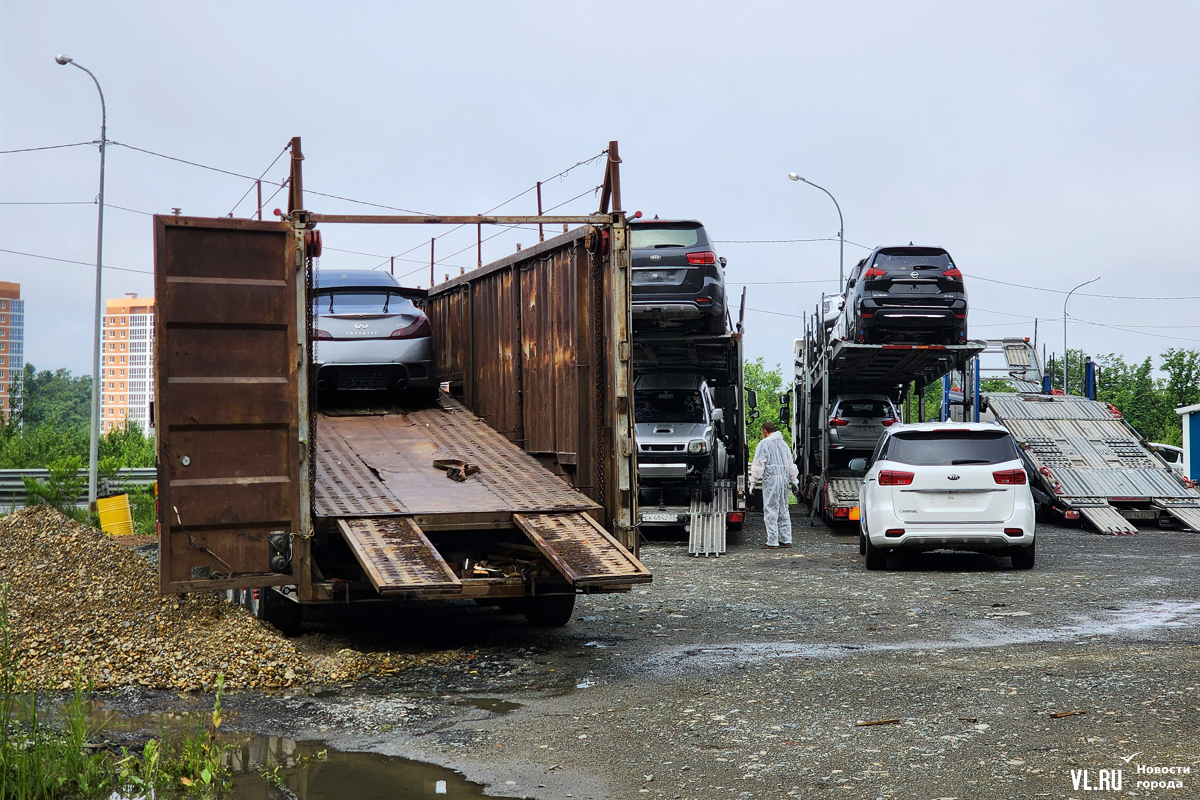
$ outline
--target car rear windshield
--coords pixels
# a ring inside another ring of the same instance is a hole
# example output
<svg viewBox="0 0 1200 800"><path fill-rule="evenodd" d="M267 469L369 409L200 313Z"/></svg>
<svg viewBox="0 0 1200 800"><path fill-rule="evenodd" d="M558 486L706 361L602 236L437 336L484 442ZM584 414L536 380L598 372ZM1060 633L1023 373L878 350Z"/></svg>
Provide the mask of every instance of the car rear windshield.
<svg viewBox="0 0 1200 800"><path fill-rule="evenodd" d="M837 414L842 417L863 418L885 418L893 416L891 410L885 402L877 400L855 400L853 401L843 401L839 406Z"/></svg>
<svg viewBox="0 0 1200 800"><path fill-rule="evenodd" d="M319 314L354 313L389 313L412 312L411 301L397 293L382 291L364 291L332 290L318 292L315 301L315 312Z"/></svg>
<svg viewBox="0 0 1200 800"><path fill-rule="evenodd" d="M693 225L685 226L666 224L659 225L649 224L639 224L631 227L631 248L646 248L693 247L701 243L700 233L702 229Z"/></svg>
<svg viewBox="0 0 1200 800"><path fill-rule="evenodd" d="M1006 431L937 430L933 431L914 431L897 433L888 440L880 459L918 466L944 466L978 464L985 465L1002 463L1019 459L1014 442Z"/></svg>
<svg viewBox="0 0 1200 800"><path fill-rule="evenodd" d="M937 248L890 248L881 251L876 255L873 263L873 267L890 272L911 271L925 269L947 270L955 265L947 252Z"/></svg>
<svg viewBox="0 0 1200 800"><path fill-rule="evenodd" d="M703 401L698 391L682 390L637 390L635 394L635 421L640 422L699 422L704 420L704 410Z"/></svg>

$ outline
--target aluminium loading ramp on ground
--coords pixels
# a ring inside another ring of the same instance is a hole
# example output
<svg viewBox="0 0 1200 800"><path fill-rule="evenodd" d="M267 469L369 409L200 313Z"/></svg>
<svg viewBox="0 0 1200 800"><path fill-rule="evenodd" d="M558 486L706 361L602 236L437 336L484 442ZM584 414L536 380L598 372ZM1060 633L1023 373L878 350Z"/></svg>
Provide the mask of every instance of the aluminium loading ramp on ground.
<svg viewBox="0 0 1200 800"><path fill-rule="evenodd" d="M986 395L989 412L1012 434L1034 469L1031 479L1036 480L1047 494L1066 507L1078 511L1103 534L1135 534L1137 528L1120 515L1118 506L1148 506L1175 518L1194 531L1200 532L1200 490L1186 485L1161 458L1144 447L1139 436L1109 404L1073 396L1036 394L992 393Z"/></svg>
<svg viewBox="0 0 1200 800"><path fill-rule="evenodd" d="M727 543L727 514L734 507L735 485L734 480L724 479L714 481L714 493L712 501L706 503L701 501L700 491L693 491L688 514L688 527L689 535L688 554L695 556L719 556L725 554Z"/></svg>
<svg viewBox="0 0 1200 800"><path fill-rule="evenodd" d="M574 587L611 587L651 581L649 570L589 516L602 508L456 402L443 394L436 405L417 409L394 407L364 410L327 410L317 416L317 470L314 498L317 516L334 520L373 586L382 595L458 596L470 592L426 537L424 531L511 528L520 529ZM450 480L434 461L462 461L480 468L462 481Z"/></svg>

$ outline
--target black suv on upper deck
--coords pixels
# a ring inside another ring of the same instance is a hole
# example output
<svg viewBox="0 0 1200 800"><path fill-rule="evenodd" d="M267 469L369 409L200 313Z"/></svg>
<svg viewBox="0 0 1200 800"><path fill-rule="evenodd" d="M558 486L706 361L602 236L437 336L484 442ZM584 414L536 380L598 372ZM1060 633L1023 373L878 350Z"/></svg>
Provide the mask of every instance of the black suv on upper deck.
<svg viewBox="0 0 1200 800"><path fill-rule="evenodd" d="M632 270L632 311L635 328L690 328L707 333L722 334L726 332L726 300L723 271L726 259L717 257L701 222L688 220L655 220L631 221Z"/></svg>
<svg viewBox="0 0 1200 800"><path fill-rule="evenodd" d="M957 344L967 341L967 297L962 275L945 248L910 246L878 247L853 270L847 282L847 300L845 304L846 338L851 341L869 343L905 341L922 344Z"/></svg>

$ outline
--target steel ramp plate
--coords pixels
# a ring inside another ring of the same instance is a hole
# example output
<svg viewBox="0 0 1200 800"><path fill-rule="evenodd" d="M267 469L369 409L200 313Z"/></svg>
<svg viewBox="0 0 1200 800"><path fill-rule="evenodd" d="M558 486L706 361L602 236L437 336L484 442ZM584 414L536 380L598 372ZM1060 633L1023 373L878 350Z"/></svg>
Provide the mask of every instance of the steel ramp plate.
<svg viewBox="0 0 1200 800"><path fill-rule="evenodd" d="M647 583L652 580L651 573L643 564L588 515L583 513L542 514L536 513L516 513L513 518L516 524L573 586L580 587L619 584Z"/></svg>
<svg viewBox="0 0 1200 800"><path fill-rule="evenodd" d="M1096 528L1099 533L1107 535L1134 535L1138 532L1136 526L1127 520L1113 507L1105 505L1103 506L1081 506L1076 509Z"/></svg>
<svg viewBox="0 0 1200 800"><path fill-rule="evenodd" d="M716 481L714 487L714 499L709 503L702 503L698 492L693 492L689 513L689 542L688 551L690 555L719 556L726 552L727 513L733 506L734 482L726 479Z"/></svg>
<svg viewBox="0 0 1200 800"><path fill-rule="evenodd" d="M404 517L371 519L338 519L338 526L376 590L384 596L417 592L443 592L456 594L462 591L461 582L414 521Z"/></svg>
<svg viewBox="0 0 1200 800"><path fill-rule="evenodd" d="M1162 509L1180 521L1194 532L1200 532L1200 506L1175 506L1167 505Z"/></svg>

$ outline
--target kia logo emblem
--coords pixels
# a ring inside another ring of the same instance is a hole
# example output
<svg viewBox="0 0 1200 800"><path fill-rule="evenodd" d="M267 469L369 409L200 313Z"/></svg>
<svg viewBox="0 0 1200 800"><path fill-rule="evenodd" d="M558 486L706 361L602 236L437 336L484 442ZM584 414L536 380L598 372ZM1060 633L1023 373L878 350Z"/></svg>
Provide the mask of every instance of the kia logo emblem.
<svg viewBox="0 0 1200 800"><path fill-rule="evenodd" d="M354 326L357 329L364 329L368 327L369 327L369 323L363 323L359 322L361 323L355 323Z"/></svg>
<svg viewBox="0 0 1200 800"><path fill-rule="evenodd" d="M960 479L960 475L955 474L947 476L950 481L955 481Z"/></svg>
<svg viewBox="0 0 1200 800"><path fill-rule="evenodd" d="M911 277L915 278L919 277L919 273L915 271L914 270L911 274Z"/></svg>
<svg viewBox="0 0 1200 800"><path fill-rule="evenodd" d="M650 256L651 260L656 261L661 260L661 256L659 255L652 255Z"/></svg>

